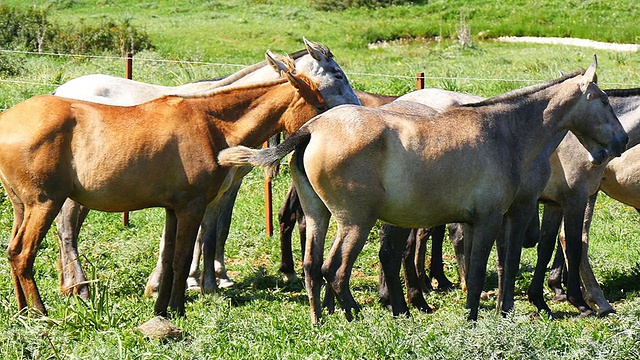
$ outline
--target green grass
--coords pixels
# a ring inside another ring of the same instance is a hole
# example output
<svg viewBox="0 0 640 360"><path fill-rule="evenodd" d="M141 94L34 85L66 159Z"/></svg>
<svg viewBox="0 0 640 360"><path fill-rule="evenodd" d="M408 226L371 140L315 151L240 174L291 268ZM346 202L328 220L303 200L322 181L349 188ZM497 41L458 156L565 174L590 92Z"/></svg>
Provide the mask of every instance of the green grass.
<svg viewBox="0 0 640 360"><path fill-rule="evenodd" d="M246 178L237 203L227 249L228 267L236 286L210 298L190 293L186 318L174 322L189 335L187 341L162 343L145 339L135 328L153 316L153 300L142 296L144 283L155 263L164 214L159 208L131 213L131 227L122 227L119 214L91 213L82 231L80 245L83 264L93 283L92 299L84 301L60 295L57 289L57 242L52 230L42 244L35 264L36 279L49 311L49 319L18 314L7 258L0 258L0 354L7 359L123 358L127 359L292 358L328 359L339 358L492 358L565 359L588 358L625 359L640 357L640 216L633 210L602 196L596 207L590 251L594 271L618 315L604 319L578 318L576 309L566 304L550 304L561 317L557 321L538 317L524 295L535 264L535 249L525 249L516 288L516 311L504 320L495 311L495 297L483 299L478 323L467 324L464 310L465 292L431 293L427 300L438 310L429 316L412 311L411 318L394 319L377 304L378 238L374 230L356 264L352 282L354 295L363 308L362 317L349 324L341 313L326 317L323 326L311 327L306 294L301 283L285 284L278 273L279 249L278 238L265 236L261 171L254 171ZM401 94L415 88L414 74L425 71L426 85L488 96L556 77L559 70L568 71L589 65L594 52L598 53L600 83L603 88L638 86L640 56L636 53L616 53L576 47L496 43L491 38L501 35L525 35L570 36L621 42L638 42L636 1L538 1L533 9L529 2L515 1L503 5L482 1L431 1L424 5L350 9L339 12L318 12L305 1L171 1L60 0L37 2L38 6L51 5L51 16L62 21L96 21L104 17L127 18L148 31L157 51L135 54L134 79L170 85L231 73L241 66L261 61L267 48L284 53L302 49L301 36L328 44L356 88L386 94ZM26 98L53 90L54 86L80 75L97 72L122 76L125 68L121 59L4 54L23 67L17 75L0 79L0 108L7 108ZM452 39L462 8L475 39L472 47L462 47ZM7 247L12 218L11 206L3 195L0 205L0 248ZM276 211L288 188L287 172L273 183ZM392 43L388 47L368 48L367 43L392 38L425 36L429 39ZM446 243L446 271L451 280L458 281L452 248ZM207 64L155 62L148 59L202 60ZM495 271L489 265L486 290L495 290ZM294 247L299 270L301 257L296 237ZM4 0L9 5L32 6L19 0ZM431 36L444 35L441 42Z"/></svg>

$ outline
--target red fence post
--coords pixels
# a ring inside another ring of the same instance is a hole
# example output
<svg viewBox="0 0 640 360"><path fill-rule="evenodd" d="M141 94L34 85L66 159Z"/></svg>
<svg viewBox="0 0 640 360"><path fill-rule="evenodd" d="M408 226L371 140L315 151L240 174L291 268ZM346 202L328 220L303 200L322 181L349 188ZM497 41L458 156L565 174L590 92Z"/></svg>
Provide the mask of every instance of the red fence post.
<svg viewBox="0 0 640 360"><path fill-rule="evenodd" d="M126 54L125 63L125 77L128 79L132 79L132 68L133 62L132 53L128 53ZM129 212L123 212L122 215L122 221L124 226L129 226Z"/></svg>
<svg viewBox="0 0 640 360"><path fill-rule="evenodd" d="M425 81L425 77L424 72L421 72L417 74L416 79L416 89L419 90L424 89Z"/></svg>
<svg viewBox="0 0 640 360"><path fill-rule="evenodd" d="M269 237L273 236L273 229L272 206L272 181L267 175L267 171L265 168L264 177L264 182L265 204L265 210L266 232ZM263 144L263 148L267 148L269 144L268 141Z"/></svg>

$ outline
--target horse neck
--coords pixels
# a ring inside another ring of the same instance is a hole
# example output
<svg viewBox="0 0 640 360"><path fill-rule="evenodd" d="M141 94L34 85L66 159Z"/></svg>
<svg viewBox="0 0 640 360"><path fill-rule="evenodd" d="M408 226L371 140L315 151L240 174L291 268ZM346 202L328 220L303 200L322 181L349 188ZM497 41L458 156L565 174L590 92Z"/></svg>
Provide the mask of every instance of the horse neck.
<svg viewBox="0 0 640 360"><path fill-rule="evenodd" d="M494 104L497 108L489 111L496 113L493 120L497 126L506 130L506 138L512 141L512 149L514 149L514 155L519 154L525 167L544 151L550 153L556 148L568 131L565 127L568 114L577 99L573 94L561 94L564 88L557 86L553 86L534 93L513 98Z"/></svg>
<svg viewBox="0 0 640 360"><path fill-rule="evenodd" d="M217 96L213 96L206 100L206 111L212 119L214 126L225 134L228 146L241 145L255 147L261 144L274 134L283 131L292 132L296 130L316 114L314 108L306 102L289 83L280 83L273 86L234 90Z"/></svg>
<svg viewBox="0 0 640 360"><path fill-rule="evenodd" d="M629 142L626 148L630 148L640 143L640 95L626 96L621 96L609 95L609 101L623 127L629 136Z"/></svg>

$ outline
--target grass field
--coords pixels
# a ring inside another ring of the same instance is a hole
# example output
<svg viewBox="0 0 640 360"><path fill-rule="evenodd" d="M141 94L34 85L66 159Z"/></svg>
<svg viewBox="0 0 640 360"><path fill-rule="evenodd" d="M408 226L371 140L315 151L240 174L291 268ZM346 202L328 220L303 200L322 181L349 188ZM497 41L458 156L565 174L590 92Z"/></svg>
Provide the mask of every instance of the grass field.
<svg viewBox="0 0 640 360"><path fill-rule="evenodd" d="M635 210L602 196L597 203L590 248L593 269L618 314L604 319L577 317L577 310L564 303L550 304L559 315L558 321L538 316L524 295L535 267L535 249L525 249L516 288L516 310L504 319L495 312L496 274L491 265L487 270L487 298L483 299L478 323L467 323L464 310L465 292L429 293L428 300L438 311L429 315L412 312L410 318L394 319L377 304L378 236L374 230L354 268L353 291L363 309L361 318L349 324L341 313L327 317L320 327L311 327L306 293L301 283L285 284L278 273L279 249L278 238L265 236L261 171L254 171L246 178L237 203L227 249L228 268L237 285L210 298L190 293L186 317L174 322L189 335L185 341L163 343L146 339L135 328L153 316L153 300L142 296L144 283L155 263L163 221L161 208L132 212L130 227L122 227L119 214L92 212L83 227L80 244L83 263L93 282L90 302L60 295L57 288L57 241L52 230L39 249L35 276L49 313L49 318L30 317L18 312L7 257L0 258L0 354L3 359L169 359L284 359L385 358L482 359L636 359L640 357L640 218ZM48 6L51 16L60 21L89 22L106 17L127 18L148 32L156 50L135 54L134 79L171 85L230 73L263 59L265 49L286 53L302 49L302 36L328 44L356 89L388 94L402 94L415 88L415 73L425 72L426 85L488 96L556 77L559 70L569 71L588 66L594 53L598 53L600 85L604 88L638 87L640 55L563 46L496 43L493 39L501 35L572 36L602 41L638 43L640 32L635 22L639 10L635 0L612 2L592 1L512 1L503 5L482 1L432 1L382 8L354 8L336 12L321 12L305 1L194 1L66 0L29 2L5 0L6 4L16 6ZM9 53L1 56L24 67L15 77L0 79L0 108L7 108L33 95L50 92L57 85L80 75L98 72L121 76L125 68L121 59L47 56ZM12 219L11 205L3 194L0 205L0 245L6 250ZM274 183L274 208L279 207L289 184L287 169ZM462 12L474 42L463 46L455 39ZM457 271L450 244L445 245L447 276L458 282ZM378 40L389 41L383 46L367 46ZM294 245L296 261L301 262L299 247ZM155 60L188 60L192 62L170 63Z"/></svg>

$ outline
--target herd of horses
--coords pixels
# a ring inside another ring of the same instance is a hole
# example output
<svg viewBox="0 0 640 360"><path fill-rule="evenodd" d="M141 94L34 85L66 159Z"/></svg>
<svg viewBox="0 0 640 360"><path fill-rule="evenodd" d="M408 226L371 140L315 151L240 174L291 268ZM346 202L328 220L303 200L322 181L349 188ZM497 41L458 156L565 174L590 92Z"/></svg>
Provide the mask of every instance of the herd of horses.
<svg viewBox="0 0 640 360"><path fill-rule="evenodd" d="M34 279L33 265L40 243L55 219L60 242L60 290L87 298L90 290L79 260L77 246L79 231L90 208L102 211L128 211L162 206L167 214L157 264L146 285L145 294L157 293L154 312L160 316L184 315L186 286L211 294L219 287L233 286L224 266L224 248L231 222L233 206L244 175L255 165L273 170L291 152L292 185L280 213L282 261L280 268L288 280L296 276L291 250L291 233L298 222L303 253L304 280L314 324L321 321L323 307L333 313L336 299L350 321L360 310L348 287L353 265L375 223L381 219L380 296L396 316L409 313L407 302L424 312L432 311L423 296L435 276L440 288L452 287L442 268L442 247L447 227L453 240L471 320L476 320L490 251L497 244L498 308L504 315L513 309L515 284L522 248L537 246L538 262L527 296L538 309L552 314L543 297L544 277L558 237L558 249L549 281L558 297L564 297L584 315L614 312L599 287L588 262L588 231L598 191L640 209L634 146L640 142L640 89L602 90L597 85L596 58L589 67L547 82L488 98L437 89L418 90L396 98L354 90L327 46L304 39L305 49L285 57L267 51L266 60L226 77L168 88L99 74L80 77L63 84L51 94L33 97L0 114L0 180L13 206L14 218L8 254L19 310L32 309L47 314ZM324 248L330 217L337 221L337 233L326 260ZM257 147L281 131L289 135L283 142L262 150ZM432 236L431 273L425 274L426 240ZM400 280L400 268L404 267L407 301ZM538 215L538 202L545 204L541 224ZM321 288L326 281L325 302L321 302ZM566 294L561 282L566 274Z"/></svg>

